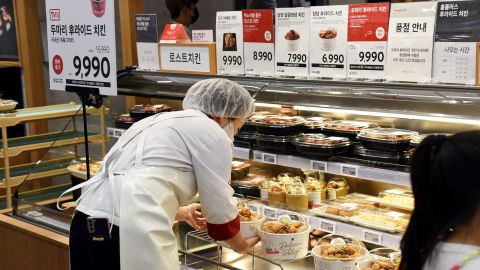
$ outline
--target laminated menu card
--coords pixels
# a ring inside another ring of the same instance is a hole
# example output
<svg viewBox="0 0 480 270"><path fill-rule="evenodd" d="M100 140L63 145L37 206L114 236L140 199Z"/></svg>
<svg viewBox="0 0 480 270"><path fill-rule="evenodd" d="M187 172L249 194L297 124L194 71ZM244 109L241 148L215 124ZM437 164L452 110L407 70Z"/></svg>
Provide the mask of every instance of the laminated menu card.
<svg viewBox="0 0 480 270"><path fill-rule="evenodd" d="M217 70L218 74L237 75L241 75L245 74L244 66L243 47L243 36L242 15L242 11L230 11L228 12L217 12L216 17L216 40L217 62Z"/></svg>

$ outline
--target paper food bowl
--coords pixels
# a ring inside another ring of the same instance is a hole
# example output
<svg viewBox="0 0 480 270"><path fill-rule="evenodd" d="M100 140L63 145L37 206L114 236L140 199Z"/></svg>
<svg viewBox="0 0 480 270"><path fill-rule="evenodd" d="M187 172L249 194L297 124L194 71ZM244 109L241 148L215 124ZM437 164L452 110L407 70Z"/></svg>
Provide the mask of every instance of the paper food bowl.
<svg viewBox="0 0 480 270"><path fill-rule="evenodd" d="M265 216L263 215L259 215L262 217L257 220L251 221L241 221L240 224L240 231L243 237L245 238L249 238L256 237L259 226L265 221Z"/></svg>
<svg viewBox="0 0 480 270"><path fill-rule="evenodd" d="M336 36L335 38L327 39L320 38L321 42L321 44L322 50L326 51L330 51L334 49L335 49L336 41Z"/></svg>
<svg viewBox="0 0 480 270"><path fill-rule="evenodd" d="M277 234L263 231L261 226L259 226L258 233L262 241L262 244L265 252L265 256L267 259L278 260L289 260L302 258L307 255L308 251L309 235L312 227L308 226L308 229L302 232L297 233L285 234Z"/></svg>
<svg viewBox="0 0 480 270"><path fill-rule="evenodd" d="M0 112L11 111L15 109L18 103L19 102L13 101L10 102L0 103Z"/></svg>
<svg viewBox="0 0 480 270"><path fill-rule="evenodd" d="M361 246L358 247L362 255L354 258L331 258L325 257L321 255L321 251L329 246L326 244L316 246L312 250L312 254L314 258L315 270L322 270L326 269L331 270L335 270L356 269L356 264L363 260L368 253L368 251L365 247Z"/></svg>
<svg viewBox="0 0 480 270"><path fill-rule="evenodd" d="M287 50L290 51L297 51L299 47L300 39L295 39L297 40L285 40L287 45Z"/></svg>

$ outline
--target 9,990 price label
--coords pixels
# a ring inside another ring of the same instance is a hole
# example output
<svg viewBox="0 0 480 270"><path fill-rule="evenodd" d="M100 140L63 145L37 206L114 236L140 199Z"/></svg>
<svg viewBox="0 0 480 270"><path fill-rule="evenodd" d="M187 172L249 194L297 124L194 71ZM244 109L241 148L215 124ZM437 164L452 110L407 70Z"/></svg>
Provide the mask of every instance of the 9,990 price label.
<svg viewBox="0 0 480 270"><path fill-rule="evenodd" d="M111 71L111 67L109 59L105 57L100 58L95 56L93 57L86 56L82 57L78 56L74 56L73 61L74 75L82 79L90 77L92 78L96 78L100 76L104 78L108 78Z"/></svg>
<svg viewBox="0 0 480 270"><path fill-rule="evenodd" d="M377 62L380 63L384 61L385 57L384 53L382 52L377 52L373 51L373 52L368 51L364 52L365 51L360 51L358 55L360 62L367 63L373 63Z"/></svg>
<svg viewBox="0 0 480 270"><path fill-rule="evenodd" d="M243 62L242 57L240 56L234 56L230 55L228 56L224 55L222 59L223 59L223 64L227 66L241 66Z"/></svg>

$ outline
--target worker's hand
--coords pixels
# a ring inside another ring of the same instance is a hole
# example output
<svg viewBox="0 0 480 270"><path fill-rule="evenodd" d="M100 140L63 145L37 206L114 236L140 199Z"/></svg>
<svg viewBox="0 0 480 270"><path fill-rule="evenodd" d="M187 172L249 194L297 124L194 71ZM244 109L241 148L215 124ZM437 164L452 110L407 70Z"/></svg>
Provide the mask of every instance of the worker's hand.
<svg viewBox="0 0 480 270"><path fill-rule="evenodd" d="M246 254L251 251L254 247L260 240L260 238L258 237L251 237L253 238L248 238L244 239L244 244L240 245L236 248L232 249L236 252L242 254Z"/></svg>
<svg viewBox="0 0 480 270"><path fill-rule="evenodd" d="M178 221L183 221L187 222L190 226L194 228L195 230L204 231L206 230L206 223L205 219L203 215L199 210L201 209L201 205L198 203L194 203L189 205L181 207L177 210L176 219Z"/></svg>

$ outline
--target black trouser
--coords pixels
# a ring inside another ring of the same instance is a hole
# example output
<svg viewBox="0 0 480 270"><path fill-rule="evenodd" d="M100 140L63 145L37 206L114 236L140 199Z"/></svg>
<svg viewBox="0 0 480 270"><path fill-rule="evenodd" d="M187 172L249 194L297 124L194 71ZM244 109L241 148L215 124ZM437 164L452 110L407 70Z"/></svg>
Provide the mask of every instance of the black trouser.
<svg viewBox="0 0 480 270"><path fill-rule="evenodd" d="M71 270L120 270L120 255L119 232L119 228L114 225L111 232L112 239L107 241L93 241L89 240L87 226L87 215L81 212L76 211L71 223L70 232L70 260Z"/></svg>

